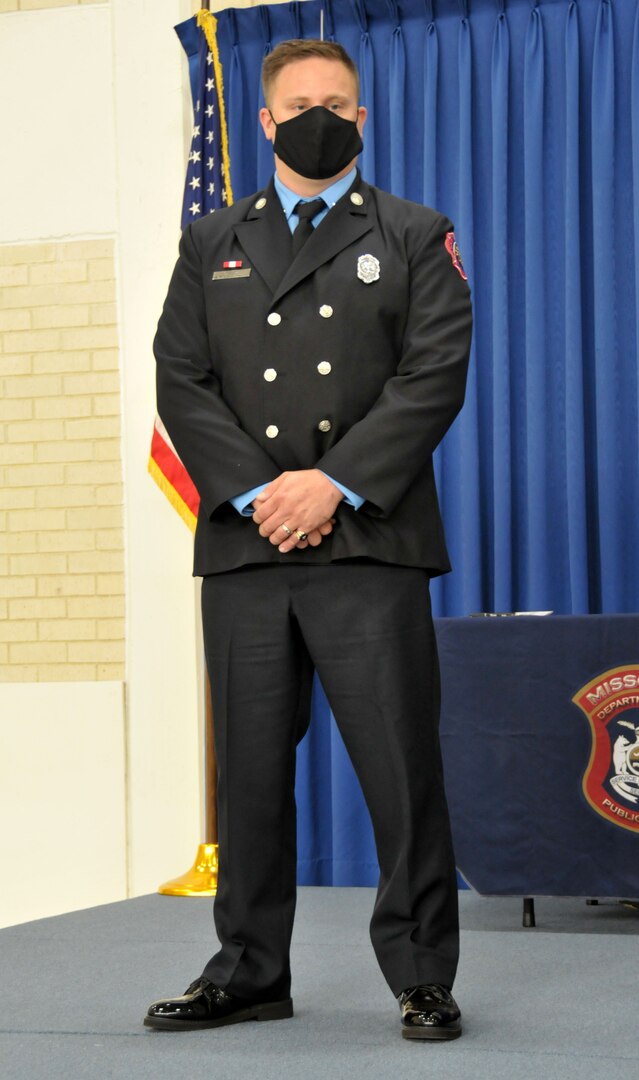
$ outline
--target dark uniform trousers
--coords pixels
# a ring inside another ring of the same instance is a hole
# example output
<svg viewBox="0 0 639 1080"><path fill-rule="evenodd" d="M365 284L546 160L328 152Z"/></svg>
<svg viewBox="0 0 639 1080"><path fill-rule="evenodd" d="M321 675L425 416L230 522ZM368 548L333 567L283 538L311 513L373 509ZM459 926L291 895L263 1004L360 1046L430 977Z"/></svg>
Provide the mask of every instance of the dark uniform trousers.
<svg viewBox="0 0 639 1080"><path fill-rule="evenodd" d="M237 996L287 996L290 988L289 952L296 898L296 819L294 793L296 745L308 727L312 672L316 668L360 782L371 814L380 867L380 880L370 933L380 967L394 995L417 983L438 982L452 987L458 959L457 889L438 738L439 677L426 571L365 562L339 564L255 566L204 577L202 599L206 657L211 681L219 778L219 881L214 913L220 948L202 974Z"/></svg>
<svg viewBox="0 0 639 1080"><path fill-rule="evenodd" d="M428 596L428 577L450 569L436 494L432 455L463 402L471 332L470 297L448 219L428 208L403 201L364 183L358 174L349 192L338 201L291 263L290 233L273 185L185 228L155 342L159 414L201 497L195 541L194 573L202 577L205 645L212 687L219 772L220 875L214 914L221 948L204 969L213 982L240 996L287 994L289 986L289 949L295 901L295 746L307 727L312 669L316 667L361 782L373 822L381 873L371 937L382 969L394 993L421 982L453 983L457 958L457 893L437 734L439 696L436 654ZM282 555L228 502L234 495L272 481L284 471L319 468L365 500L358 512L340 502L333 533L318 546Z"/></svg>

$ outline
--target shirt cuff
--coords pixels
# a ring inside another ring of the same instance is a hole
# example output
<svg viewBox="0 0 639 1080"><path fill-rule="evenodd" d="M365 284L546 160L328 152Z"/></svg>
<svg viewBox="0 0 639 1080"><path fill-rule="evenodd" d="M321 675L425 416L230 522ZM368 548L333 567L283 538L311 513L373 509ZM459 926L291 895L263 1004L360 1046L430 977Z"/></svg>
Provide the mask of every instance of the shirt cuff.
<svg viewBox="0 0 639 1080"><path fill-rule="evenodd" d="M342 492L345 498L345 502L357 511L362 506L365 501L364 497L361 497L337 481L323 470L319 470Z"/></svg>
<svg viewBox="0 0 639 1080"><path fill-rule="evenodd" d="M241 516L252 516L254 509L252 505L253 500L267 485L266 483L251 489L231 498L229 501Z"/></svg>

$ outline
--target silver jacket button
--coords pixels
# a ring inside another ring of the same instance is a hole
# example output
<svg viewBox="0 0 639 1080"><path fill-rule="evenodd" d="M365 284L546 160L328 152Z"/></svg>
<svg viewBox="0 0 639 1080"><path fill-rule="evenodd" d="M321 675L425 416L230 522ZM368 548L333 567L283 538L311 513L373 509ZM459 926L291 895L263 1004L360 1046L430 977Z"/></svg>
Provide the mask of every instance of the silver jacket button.
<svg viewBox="0 0 639 1080"><path fill-rule="evenodd" d="M318 423L318 428L321 432L326 433L330 431L332 426L331 421L327 419L323 419Z"/></svg>
<svg viewBox="0 0 639 1080"><path fill-rule="evenodd" d="M330 318L333 314L333 308L329 305L322 305L319 310L320 316L324 318Z"/></svg>
<svg viewBox="0 0 639 1080"><path fill-rule="evenodd" d="M263 375L264 379L268 382L272 382L276 379L278 374L276 370L272 368L269 368L264 371Z"/></svg>
<svg viewBox="0 0 639 1080"><path fill-rule="evenodd" d="M275 425L269 425L266 429L266 434L268 438L273 439L277 437L279 433L279 428Z"/></svg>
<svg viewBox="0 0 639 1080"><path fill-rule="evenodd" d="M276 312L271 312L267 317L267 322L272 326L276 326L280 324L282 320L282 318L280 314Z"/></svg>
<svg viewBox="0 0 639 1080"><path fill-rule="evenodd" d="M317 370L320 375L327 375L331 372L332 368L330 362L324 361L317 364Z"/></svg>
<svg viewBox="0 0 639 1080"><path fill-rule="evenodd" d="M359 206L363 205L364 200L361 194L357 192L355 192L350 195L350 201L355 205Z"/></svg>

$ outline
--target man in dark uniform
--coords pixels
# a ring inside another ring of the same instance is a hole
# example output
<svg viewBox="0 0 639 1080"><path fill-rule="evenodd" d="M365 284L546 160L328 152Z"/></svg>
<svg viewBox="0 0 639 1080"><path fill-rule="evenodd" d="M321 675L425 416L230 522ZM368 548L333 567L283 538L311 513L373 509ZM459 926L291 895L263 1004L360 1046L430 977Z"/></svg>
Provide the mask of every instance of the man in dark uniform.
<svg viewBox="0 0 639 1080"><path fill-rule="evenodd" d="M434 211L366 185L355 168L365 119L355 66L340 45L305 41L282 43L264 60L262 128L274 145L276 174L265 190L187 227L155 339L159 413L202 498L195 540L195 574L204 576L202 599L206 658L211 681L219 778L219 880L214 912L220 947L184 995L152 1003L144 1023L168 1030L209 1027L245 1020L291 1017L289 952L295 904L295 747L308 725L312 671L317 670L358 776L371 814L380 865L380 881L370 933L381 970L400 1005L403 1036L446 1040L461 1034L460 1013L451 993L458 957L457 891L438 739L438 669L428 590L429 577L449 570L433 475L432 454L463 402L471 326L469 293L450 222Z"/></svg>

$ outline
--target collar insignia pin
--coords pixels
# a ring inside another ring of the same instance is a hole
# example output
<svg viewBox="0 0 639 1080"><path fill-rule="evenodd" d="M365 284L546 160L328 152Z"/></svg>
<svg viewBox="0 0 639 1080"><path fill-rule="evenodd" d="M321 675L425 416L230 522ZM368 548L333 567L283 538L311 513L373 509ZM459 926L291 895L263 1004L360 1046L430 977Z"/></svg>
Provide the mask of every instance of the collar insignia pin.
<svg viewBox="0 0 639 1080"><path fill-rule="evenodd" d="M357 277L367 285L379 279L380 275L380 261L373 255L369 254L365 254L358 257L357 264Z"/></svg>

